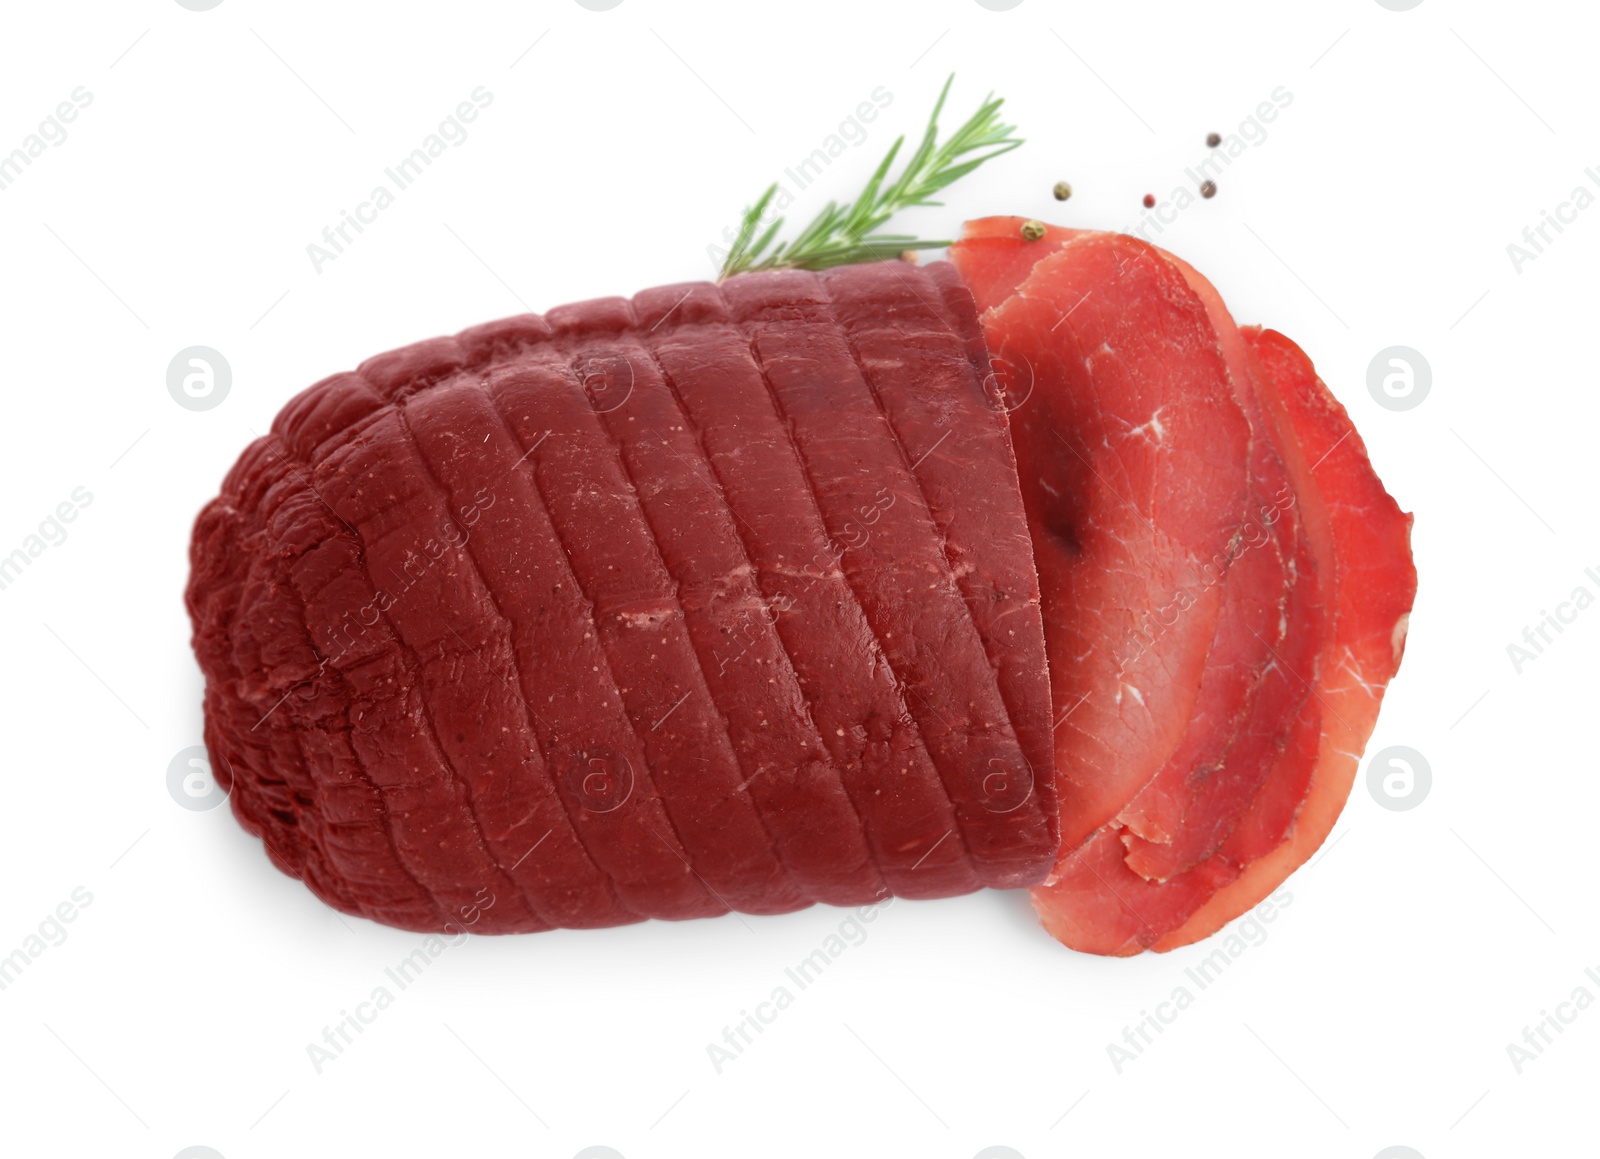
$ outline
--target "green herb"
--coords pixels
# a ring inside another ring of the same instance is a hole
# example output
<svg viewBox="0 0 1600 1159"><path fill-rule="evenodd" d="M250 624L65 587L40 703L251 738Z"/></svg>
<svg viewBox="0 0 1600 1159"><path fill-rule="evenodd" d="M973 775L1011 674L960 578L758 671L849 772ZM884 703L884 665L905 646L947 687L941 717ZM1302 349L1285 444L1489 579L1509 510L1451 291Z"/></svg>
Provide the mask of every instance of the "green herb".
<svg viewBox="0 0 1600 1159"><path fill-rule="evenodd" d="M910 207L943 205L931 197L982 164L1023 144L1022 140L1011 136L1016 127L998 121L1003 101L990 95L966 123L941 145L938 141L938 120L953 79L953 73L941 90L920 145L892 184L884 184L906 138L898 137L855 201L841 205L831 201L793 240L772 244L785 219L780 216L757 235L761 222L778 189L776 182L745 212L740 229L721 271L720 278L751 271L784 268L824 269L840 265L893 258L909 250L941 248L952 244L946 240L920 240L911 235L876 232L897 212Z"/></svg>

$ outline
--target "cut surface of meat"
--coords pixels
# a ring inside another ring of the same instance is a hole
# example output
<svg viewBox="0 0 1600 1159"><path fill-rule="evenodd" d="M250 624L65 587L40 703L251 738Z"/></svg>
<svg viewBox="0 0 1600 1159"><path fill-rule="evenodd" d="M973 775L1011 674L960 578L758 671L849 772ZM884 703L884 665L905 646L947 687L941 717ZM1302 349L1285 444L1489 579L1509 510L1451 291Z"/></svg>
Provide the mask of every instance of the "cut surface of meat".
<svg viewBox="0 0 1600 1159"><path fill-rule="evenodd" d="M241 823L262 837L272 860L337 908L410 929L512 932L865 902L1037 883L1051 868L1058 844L1049 695L1035 566L1003 411L970 297L950 273L910 268L744 276L728 286L682 285L515 318L385 354L300 394L243 456L196 524L188 599L206 685L206 740Z"/></svg>
<svg viewBox="0 0 1600 1159"><path fill-rule="evenodd" d="M1400 665L1418 578L1410 551L1411 516L1400 509L1374 473L1363 442L1345 411L1317 376L1309 358L1291 340L1274 331L1247 327L1242 333L1259 365L1267 409L1282 428L1294 431L1295 445L1285 459L1302 500L1306 525L1320 560L1334 572L1330 639L1313 680L1314 696L1322 708L1320 738L1307 792L1284 841L1216 893L1192 918L1157 943L1157 950L1171 950L1208 936L1264 899L1323 844L1344 806L1388 684ZM1271 833L1276 821L1250 810L1240 828L1261 824ZM1262 814L1270 811L1270 801L1260 800Z"/></svg>
<svg viewBox="0 0 1600 1159"><path fill-rule="evenodd" d="M1144 724L1145 737L1171 741L1152 768L1156 744L1096 747L1078 737L1057 738L1064 839L1055 873L1032 893L1044 925L1068 946L1107 955L1169 949L1206 935L1263 898L1322 841L1345 799L1357 757L1397 660L1415 582L1407 542L1409 523L1379 485L1347 420L1296 349L1280 336L1238 329L1210 283L1172 254L1150 251L1200 302L1210 332L1169 355L1179 363L1216 352L1249 431L1247 492L1227 547L1201 582L1218 596L1187 665L1168 664L1182 684ZM1123 346L1107 339L1087 358L1076 321L1095 296L1125 304L1129 317L1144 309L1147 329L1169 336L1149 302L1173 299L1127 277L1137 263L1125 256L1088 285L1051 298L1050 280L1073 250L1105 235L1047 227L1042 238L1024 238L1019 218L974 221L951 255L977 296L993 358L1016 408L1011 418L1046 608L1046 631L1058 723L1070 723L1093 697L1126 677L1093 668L1108 625L1151 602L1108 580L1128 539L1118 534L1111 550L1077 535L1086 509L1123 499L1118 472L1090 461L1073 489L1052 485L1058 461L1047 438L1093 446L1115 464L1106 413L1126 386L1111 355ZM1320 472L1342 462L1350 510L1341 519L1371 521L1358 547L1337 532ZM1353 592L1345 576L1353 549L1384 593ZM1084 555L1098 581L1075 589L1076 600L1055 599ZM1076 410L1048 405L1062 394L1091 401ZM1071 771L1098 792L1078 793ZM1356 701L1342 712L1333 690ZM1080 551L1052 550L1065 539Z"/></svg>
<svg viewBox="0 0 1600 1159"><path fill-rule="evenodd" d="M1215 852L1258 789L1308 688L1295 673L1313 668L1321 642L1321 602L1313 592L1318 576L1301 532L1293 488L1282 462L1277 431L1264 419L1253 365L1241 335L1214 288L1187 264L1162 251L1204 303L1226 357L1234 395L1251 426L1250 503L1233 545L1234 563L1225 580L1224 607L1202 682L1201 700L1177 754L1119 816L1131 832L1124 837L1130 867L1146 879L1169 880Z"/></svg>
<svg viewBox="0 0 1600 1159"><path fill-rule="evenodd" d="M1306 786L1292 763L1308 766L1306 747L1288 743L1310 692L1299 672L1314 670L1322 638L1318 577L1294 507L1294 492L1279 453L1277 432L1263 416L1253 363L1238 330L1212 287L1186 264L1162 253L1203 300L1227 363L1233 394L1251 425L1249 506L1229 547L1230 568L1209 578L1222 587L1222 608L1201 679L1200 693L1182 739L1157 775L1078 851L1064 856L1053 881L1034 890L1034 902L1046 927L1069 947L1119 956L1147 949L1187 918L1245 863L1267 850L1233 831L1258 792L1293 795L1286 813L1291 819ZM1230 854L1194 872L1226 844Z"/></svg>
<svg viewBox="0 0 1600 1159"><path fill-rule="evenodd" d="M1059 867L1155 776L1180 743L1194 709L1221 611L1230 548L1247 511L1250 427L1230 387L1228 364L1204 304L1177 271L1148 244L1121 235L1054 230L1037 242L1022 238L1019 219L987 219L969 224L951 257L977 298L991 354L1006 379L1012 431L1040 576L1055 709L1055 760L1063 820Z"/></svg>

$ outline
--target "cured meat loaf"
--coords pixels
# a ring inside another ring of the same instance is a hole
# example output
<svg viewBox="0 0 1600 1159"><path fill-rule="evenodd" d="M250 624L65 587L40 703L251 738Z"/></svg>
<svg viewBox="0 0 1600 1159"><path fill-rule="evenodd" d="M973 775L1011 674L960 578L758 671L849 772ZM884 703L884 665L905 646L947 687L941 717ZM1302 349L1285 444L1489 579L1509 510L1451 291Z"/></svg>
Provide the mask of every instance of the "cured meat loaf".
<svg viewBox="0 0 1600 1159"><path fill-rule="evenodd" d="M247 450L196 524L187 597L206 688L206 742L236 814L279 865L336 908L414 930L445 930L471 912L476 932L513 932L865 902L887 895L933 897L1042 881L1059 848L1049 694L1037 577L1003 406L969 294L948 264L745 275L722 286L681 285L524 316L398 350L311 387Z"/></svg>

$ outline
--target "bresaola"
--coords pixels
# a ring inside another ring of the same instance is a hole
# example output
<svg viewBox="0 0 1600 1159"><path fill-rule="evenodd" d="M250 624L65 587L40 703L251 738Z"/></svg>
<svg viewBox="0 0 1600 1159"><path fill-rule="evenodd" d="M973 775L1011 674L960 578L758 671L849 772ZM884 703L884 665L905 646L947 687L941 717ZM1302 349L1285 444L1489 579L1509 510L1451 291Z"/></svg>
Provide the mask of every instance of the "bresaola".
<svg viewBox="0 0 1600 1159"><path fill-rule="evenodd" d="M301 394L244 456L197 525L189 597L207 689L207 743L231 780L235 810L280 864L333 904L389 923L432 930L486 885L502 897L481 928L502 932L872 901L887 895L933 897L1039 881L1059 846L1049 747L1051 713L1034 569L1011 451L970 298L947 267L781 273L592 302L498 323L380 357ZM413 566L422 544L483 491L495 501L466 538L424 569ZM346 614L403 573L417 578L355 642L332 643Z"/></svg>
<svg viewBox="0 0 1600 1159"><path fill-rule="evenodd" d="M1054 229L1037 242L1022 241L1017 218L972 222L951 256L977 291L990 348L1015 348L1035 366L1034 397L1092 413L1069 421L1012 417L1039 562L1054 695L1072 714L1060 719L1056 745L1065 837L1056 868L1033 897L1045 926L1068 946L1108 955L1174 947L1210 933L1256 904L1321 844L1341 809L1384 691L1399 663L1416 582L1409 549L1409 523L1372 473L1360 440L1299 349L1277 334L1236 328L1212 286L1188 265L1132 237ZM1160 599L1182 613L1145 634L1147 646L1128 652L1112 643L1139 605L1113 594L1133 545L1167 544L1165 520L1193 532L1205 516L1172 519L1172 505L1189 499L1198 472L1213 465L1218 478L1246 489L1221 558L1193 552L1177 559L1178 589L1202 587L1204 597ZM1136 743L1101 757L1104 736L1153 721L1183 729L1156 769ZM1210 425L1211 438L1164 420L1163 401L1204 372L1213 409L1191 412ZM1196 450L1234 437L1236 414L1247 426L1249 452L1217 466ZM1060 502L1049 479L1086 470L1088 477L1071 503ZM1170 472L1194 463L1170 491L1150 487L1164 457ZM1084 780L1097 807L1080 811L1079 842L1068 818ZM1149 712L1151 667L1170 676L1159 688L1169 707ZM1084 309L1095 294L1116 317L1108 324ZM1048 553L1063 543L1079 546L1052 567ZM1121 760L1120 777L1101 775L1100 760ZM1197 670L1192 643L1204 632L1206 655ZM1104 722L1081 712L1098 701ZM1103 271L1086 286L1081 270Z"/></svg>
<svg viewBox="0 0 1600 1159"><path fill-rule="evenodd" d="M188 599L206 690L206 741L240 818L279 865L337 908L410 929L439 930L486 887L498 898L481 932L529 931L964 893L982 887L1031 887L1047 929L1071 946L1107 954L1169 948L1210 932L1263 897L1320 843L1337 814L1399 651L1414 585L1403 517L1372 476L1357 436L1287 339L1235 327L1210 286L1178 261L1131 237L1055 230L1025 241L1019 218L974 222L947 262L748 274L526 315L386 354L303 392L244 454L196 525Z"/></svg>

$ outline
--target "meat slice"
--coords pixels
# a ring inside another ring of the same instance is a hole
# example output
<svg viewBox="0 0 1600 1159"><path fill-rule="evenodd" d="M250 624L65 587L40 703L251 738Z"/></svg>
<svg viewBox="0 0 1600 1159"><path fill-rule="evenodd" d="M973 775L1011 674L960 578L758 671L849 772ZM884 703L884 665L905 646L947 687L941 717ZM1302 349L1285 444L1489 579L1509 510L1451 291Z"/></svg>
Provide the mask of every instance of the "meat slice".
<svg viewBox="0 0 1600 1159"><path fill-rule="evenodd" d="M1169 353L1174 363L1221 354L1233 397L1250 429L1247 503L1228 548L1202 581L1222 594L1204 644L1204 667L1176 669L1195 698L1170 697L1165 718L1146 724L1146 737L1175 726L1181 734L1151 773L1150 752L1125 741L1105 756L1098 794L1062 795L1064 843L1055 873L1032 893L1045 927L1069 946L1108 955L1169 948L1206 935L1264 897L1321 842L1342 804L1381 693L1394 668L1415 581L1405 537L1410 526L1377 482L1343 414L1287 339L1237 329L1212 285L1185 263L1159 251L1155 257L1182 281L1207 318L1210 341L1190 341ZM1057 466L1028 414L1044 387L1044 433L1112 448L1106 415L1127 387L1091 357L1120 349L1112 340L1089 353L1076 338L1075 321L1095 295L1115 296L1131 263L1125 259L1071 299L1050 302L1059 319L1052 327L1015 325L1047 293L1051 266L1099 235L1049 228L1038 242L1024 240L1016 218L973 222L952 255L979 301L990 346L1013 394L1023 400L1012 420L1044 597L1056 710L1067 723L1077 718L1069 670L1095 658L1092 646L1068 651L1050 599L1077 555L1051 550L1061 522L1075 530L1079 511L1117 492L1118 475L1094 466L1077 481L1079 490L1031 485ZM1138 604L1107 581L1073 605L1055 605L1104 635L1103 617ZM1351 596L1348 555L1335 524L1360 521L1362 574L1380 577L1384 591ZM1073 393L1087 401L1079 411L1047 409L1064 378L1038 374L1038 366L1082 358ZM1329 466L1344 460L1344 493L1331 498L1316 466L1324 455ZM1370 650L1350 646L1352 605ZM1165 303L1172 296L1150 287L1137 297ZM1102 549L1093 566L1115 572ZM1334 690L1357 702L1341 711ZM1094 829L1075 846L1086 816Z"/></svg>
<svg viewBox="0 0 1600 1159"><path fill-rule="evenodd" d="M1401 511L1373 472L1364 445L1346 412L1317 376L1309 358L1293 342L1275 331L1247 327L1242 334L1259 363L1267 412L1294 440L1284 458L1300 497L1304 521L1320 564L1334 574L1330 639L1315 673L1301 672L1322 707L1321 732L1307 792L1285 840L1219 891L1187 922L1157 943L1157 950L1170 950L1204 938L1260 902L1324 843L1344 805L1386 689L1401 660L1417 580L1409 544L1412 516ZM1240 828L1273 827L1274 799L1262 796Z"/></svg>
<svg viewBox="0 0 1600 1159"><path fill-rule="evenodd" d="M1146 879L1168 882L1220 850L1264 786L1289 796L1284 805L1291 818L1306 793L1307 780L1278 763L1299 718L1321 719L1304 674L1315 672L1322 638L1321 611L1310 550L1304 550L1296 562L1297 576L1286 585L1280 613L1285 635L1271 647L1270 659L1247 703L1244 719L1235 726L1216 762L1196 768L1183 784L1181 822L1164 841L1152 841L1130 828L1124 839L1129 867ZM1241 832L1231 844L1244 864L1272 847L1247 844ZM1284 774L1273 779L1275 768Z"/></svg>
<svg viewBox="0 0 1600 1159"><path fill-rule="evenodd" d="M1290 770L1280 759L1299 716L1321 717L1303 673L1313 673L1324 639L1324 608L1331 596L1331 576L1319 572L1296 505L1295 489L1282 460L1289 433L1279 431L1264 413L1259 370L1241 334L1212 284L1184 261L1163 252L1205 304L1227 357L1236 395L1252 427L1251 474L1255 499L1242 530L1243 555L1229 578L1228 601L1234 606L1248 576L1278 592L1271 625L1254 624L1236 638L1255 658L1257 685L1241 703L1240 719L1230 735L1217 728L1210 733L1226 742L1220 761L1197 765L1176 793L1167 796L1159 833L1148 830L1148 787L1125 813L1144 813L1146 828L1129 821L1134 833L1125 837L1128 865L1145 878L1168 881L1216 852L1227 840L1235 863L1244 865L1280 840L1259 833L1253 843L1244 830L1229 839L1242 814L1270 779L1273 793L1287 796L1283 810L1291 818L1306 790L1306 769ZM1207 731L1198 717L1190 723L1190 734ZM1213 660L1224 639L1220 625ZM1265 552L1269 535L1274 552Z"/></svg>
<svg viewBox="0 0 1600 1159"><path fill-rule="evenodd" d="M1172 948L1169 939L1204 908L1223 888L1239 879L1243 867L1234 847L1271 841L1262 835L1278 825L1279 838L1292 821L1294 804L1305 798L1305 773L1314 765L1319 739L1320 714L1315 701L1308 701L1292 720L1263 778L1263 787L1216 853L1166 881L1142 876L1130 865L1122 842L1098 833L1053 881L1032 891L1035 908L1045 928L1063 944L1088 952L1120 956Z"/></svg>
<svg viewBox="0 0 1600 1159"><path fill-rule="evenodd" d="M922 898L1042 879L1056 853L1054 787L1017 772L1048 761L1049 694L1023 507L975 313L951 280L907 270L920 311L899 330L922 349L898 361L887 351L896 331L871 316L905 310L909 300L875 271L841 271L823 278L742 277L737 310L716 286L675 287L507 320L379 356L298 396L243 457L196 525L188 600L206 686L207 742L240 821L263 838L273 861L339 909L413 929L509 932L878 900L887 891ZM942 448L920 444L934 415L961 428ZM846 438L829 437L834 414L848 416Z"/></svg>
<svg viewBox="0 0 1600 1159"><path fill-rule="evenodd" d="M1416 580L1408 545L1410 523L1378 483L1345 414L1316 378L1303 354L1279 334L1246 329L1242 334L1259 394L1261 421L1279 447L1302 529L1285 612L1287 630L1243 732L1233 740L1223 771L1191 805L1174 843L1164 846L1102 831L1045 886L1034 889L1035 904L1047 929L1068 945L1098 953L1127 954L1146 948L1169 950L1208 935L1264 899L1322 843L1342 807L1385 686L1397 666Z"/></svg>
<svg viewBox="0 0 1600 1159"><path fill-rule="evenodd" d="M1227 361L1202 301L1154 248L1126 236L1056 230L1030 243L1015 218L971 222L951 257L977 299L991 354L1010 378L1011 427L1039 573L1055 710L1055 755L1062 820L1060 867L1150 781L1177 748L1195 706L1219 617L1231 546L1247 511L1250 428L1230 385Z"/></svg>
<svg viewBox="0 0 1600 1159"><path fill-rule="evenodd" d="M1219 888L1238 877L1243 868L1281 842L1307 792L1317 749L1322 709L1301 675L1315 670L1321 638L1316 576L1291 581L1283 615L1292 628L1273 652L1273 661L1250 700L1245 721L1229 735L1220 763L1189 789L1189 805L1169 842L1151 842L1115 825L1102 830L1046 885L1033 890L1034 905L1047 929L1066 945L1089 952L1124 955L1153 947L1200 909Z"/></svg>
<svg viewBox="0 0 1600 1159"><path fill-rule="evenodd" d="M1288 688L1278 666L1290 622L1295 624L1294 642L1306 659L1314 659L1319 637L1307 619L1303 586L1295 607L1286 606L1296 586L1290 558L1300 543L1292 493L1270 431L1262 420L1249 355L1235 325L1210 286L1185 265L1160 250L1157 255L1183 277L1204 305L1214 344L1226 361L1228 389L1250 425L1247 505L1219 563L1202 569L1199 585L1220 590L1221 604L1192 712L1180 741L1156 774L1109 821L1075 851L1064 851L1052 882L1034 890L1034 903L1047 927L1065 944L1095 953L1124 954L1146 948L1192 913L1218 885L1215 866L1198 875L1185 872L1215 853L1263 782L1305 695L1303 687Z"/></svg>

